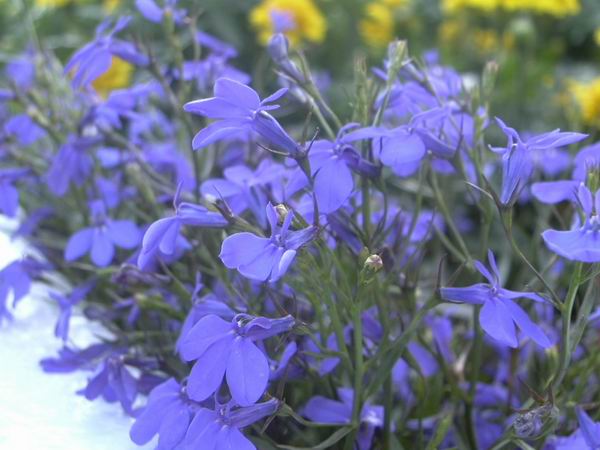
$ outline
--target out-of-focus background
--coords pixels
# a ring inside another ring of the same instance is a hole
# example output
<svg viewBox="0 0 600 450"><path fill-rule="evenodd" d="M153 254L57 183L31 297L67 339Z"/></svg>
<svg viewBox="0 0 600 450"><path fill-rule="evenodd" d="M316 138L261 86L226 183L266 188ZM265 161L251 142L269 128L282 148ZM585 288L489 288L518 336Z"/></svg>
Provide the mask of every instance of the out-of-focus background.
<svg viewBox="0 0 600 450"><path fill-rule="evenodd" d="M411 54L426 58L440 57L442 63L451 65L462 72L479 75L487 61L496 61L500 67L492 111L520 129L558 127L596 132L600 125L600 0L215 0L193 1L155 0L158 7L184 8L197 18L198 28L233 44L239 51L238 66L255 76L253 82L259 88L265 81L258 76L269 63L264 46L274 31L285 31L293 45L306 51L312 65L319 68L320 83L326 85L331 78L351 80L356 55L365 55L373 62L381 61L388 43L392 38L408 39ZM27 45L53 50L63 62L83 42L89 41L103 16L126 14L137 8L135 0L0 0L0 59L6 62ZM116 60L110 73L96 84L106 90L127 85L136 74L126 62ZM342 106L345 99L343 83L336 83L331 94ZM157 27L145 27L145 33L157 33ZM144 40L148 37L141 33L136 39Z"/></svg>

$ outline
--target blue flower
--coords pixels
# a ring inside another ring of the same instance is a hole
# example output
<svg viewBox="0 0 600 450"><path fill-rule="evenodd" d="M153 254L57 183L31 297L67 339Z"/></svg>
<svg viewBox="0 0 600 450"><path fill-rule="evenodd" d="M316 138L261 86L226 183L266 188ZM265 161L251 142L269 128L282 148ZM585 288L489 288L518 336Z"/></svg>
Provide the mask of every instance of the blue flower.
<svg viewBox="0 0 600 450"><path fill-rule="evenodd" d="M46 267L33 259L28 257L21 260L14 261L1 269L0 270L0 323L3 318L11 319L12 317L7 307L7 302L10 294L12 293L13 299L13 306L15 305L29 293L31 286L32 280Z"/></svg>
<svg viewBox="0 0 600 450"><path fill-rule="evenodd" d="M180 230L182 226L192 226L210 228L221 228L226 226L228 222L220 213L212 212L202 206L185 202L180 202L182 185L180 184L174 197L173 204L175 211L175 215L161 219L151 224L146 231L143 238L141 251L138 257L138 267L142 270L147 269L154 259L159 256L166 257L173 256L176 252L180 238Z"/></svg>
<svg viewBox="0 0 600 450"><path fill-rule="evenodd" d="M111 19L107 19L97 28L95 39L77 51L71 58L63 70L67 73L74 69L75 73L72 83L75 88L87 87L96 79L109 70L113 54L118 57L135 65L142 66L148 65L149 61L147 57L139 52L134 45L128 42L117 39L113 37L127 27L131 19L130 17L120 17L110 30Z"/></svg>
<svg viewBox="0 0 600 450"><path fill-rule="evenodd" d="M580 426L580 430L583 435L585 441L590 449L600 449L600 422L595 422L587 415L583 409L577 407L576 412L578 420Z"/></svg>
<svg viewBox="0 0 600 450"><path fill-rule="evenodd" d="M105 209L103 203L99 201L94 201L91 205L91 212L93 225L82 229L73 234L69 240L64 252L64 257L66 261L70 262L78 259L90 251L91 260L99 267L104 267L110 264L114 258L115 246L127 249L133 249L137 247L141 236L138 228L135 223L129 220L113 220L106 216Z"/></svg>
<svg viewBox="0 0 600 450"><path fill-rule="evenodd" d="M92 171L93 165L93 161L88 151L95 141L87 138L81 138L71 135L61 147L58 153L54 157L50 166L46 174L46 182L51 192L58 197L64 196L67 192L71 183L81 187Z"/></svg>
<svg viewBox="0 0 600 450"><path fill-rule="evenodd" d="M515 325L521 330L522 334L530 338L540 346L546 348L551 346L551 342L538 325L531 321L527 314L513 299L526 298L536 301L545 301L536 293L512 291L501 287L499 271L493 253L489 249L488 256L490 271L479 261L475 262L477 270L488 280L489 284L481 283L466 287L452 288L441 288L440 292L443 299L454 302L460 302L483 305L481 309L479 319L482 329L490 336L499 342L513 348L518 347L518 342Z"/></svg>
<svg viewBox="0 0 600 450"><path fill-rule="evenodd" d="M571 231L546 230L541 234L548 248L562 257L572 260L591 263L600 261L600 189L594 196L587 187L581 182L577 194L577 198L585 216L585 222L580 226L576 225Z"/></svg>
<svg viewBox="0 0 600 450"><path fill-rule="evenodd" d="M193 140L192 145L195 150L202 148L227 137L232 133L244 129L256 132L277 150L285 153L293 157L301 155L301 148L285 131L278 122L268 111L278 109L279 105L268 105L280 98L286 93L288 89L281 89L270 96L261 101L257 93L252 88L233 80L225 78L219 78L216 82L214 88L214 97L190 102L183 106L185 111L218 120L197 133Z"/></svg>
<svg viewBox="0 0 600 450"><path fill-rule="evenodd" d="M533 169L533 156L530 152L543 150L560 148L580 141L586 138L586 134L570 132L562 132L558 130L534 136L524 141L514 129L509 127L497 117L496 122L508 139L506 148L490 148L495 152L502 155L502 163L503 177L500 200L503 205L510 205L514 203L527 182Z"/></svg>
<svg viewBox="0 0 600 450"><path fill-rule="evenodd" d="M271 399L265 402L249 406L234 409L227 405L217 405L216 411L204 408L200 408L194 417L186 433L185 440L186 448L192 449L221 450L256 450L255 445L241 433L240 429L250 425L276 412L279 405L278 399Z"/></svg>
<svg viewBox="0 0 600 450"><path fill-rule="evenodd" d="M50 292L50 296L57 302L60 308L60 313L55 328L55 336L66 342L68 338L69 329L69 325L73 307L85 299L85 298L95 285L95 281L93 280L76 287L75 287L69 295L64 295L54 292Z"/></svg>
<svg viewBox="0 0 600 450"><path fill-rule="evenodd" d="M366 176L377 176L379 171L376 166L363 159L357 151L351 144L356 141L381 136L382 132L375 128L363 128L351 130L360 125L351 123L341 128L335 141L323 140L315 141L310 148L309 157L311 171L314 178L314 190L319 208L319 212L326 214L332 213L341 207L344 202L349 198L354 188L354 183L352 175L352 169Z"/></svg>
<svg viewBox="0 0 600 450"><path fill-rule="evenodd" d="M253 280L274 282L284 275L293 261L299 248L314 238L317 230L312 226L299 231L290 231L289 229L294 216L292 212L287 213L281 228L278 224L278 215L273 206L269 203L266 210L267 215L271 228L271 236L267 238L258 236L249 232L237 233L226 238L223 242L220 257L226 267L237 270L244 276Z"/></svg>
<svg viewBox="0 0 600 450"><path fill-rule="evenodd" d="M119 401L126 413L132 414L132 406L138 393L137 382L130 371L126 366L125 361L125 355L123 351L114 351L102 361L88 382L87 386L77 393L84 395L87 400L93 400L101 396L108 402L112 402Z"/></svg>
<svg viewBox="0 0 600 450"><path fill-rule="evenodd" d="M254 317L244 314L238 314L230 322L210 313L198 321L180 341L179 350L183 359L187 361L196 360L188 379L187 392L192 400L201 401L206 399L220 388L224 375L232 397L238 405L246 406L255 403L263 394L266 389L270 373L268 358L254 343L290 330L296 322L290 315L279 319L270 319L262 317Z"/></svg>
<svg viewBox="0 0 600 450"><path fill-rule="evenodd" d="M303 414L313 422L346 425L351 423L352 410L354 393L352 389L346 388L338 388L337 391L340 401L330 399L320 396L315 396L310 399L304 408ZM365 403L362 409L360 416L361 425L356 438L359 450L368 450L372 448L372 441L376 429L383 427L384 409L382 406Z"/></svg>
<svg viewBox="0 0 600 450"><path fill-rule="evenodd" d="M38 125L26 114L17 114L9 119L4 125L4 130L7 135L15 138L19 144L26 146L30 145L43 138L46 136L46 131Z"/></svg>
<svg viewBox="0 0 600 450"><path fill-rule="evenodd" d="M21 178L29 173L29 169L11 168L0 168L0 214L3 214L9 217L13 217L16 215L19 205L19 192L14 186L14 182Z"/></svg>
<svg viewBox="0 0 600 450"><path fill-rule="evenodd" d="M136 0L135 3L137 8L144 17L148 20L155 23L161 23L165 14L171 15L175 24L180 24L185 19L186 11L182 9L175 9L178 0L165 0L165 7L161 8L152 0Z"/></svg>
<svg viewBox="0 0 600 450"><path fill-rule="evenodd" d="M264 206L268 199L268 187L273 184L277 184L285 176L285 168L269 159L264 159L254 171L244 165L231 165L223 171L224 178L212 178L203 182L201 186L201 192L209 202L219 198L226 201L229 208L237 215L242 214L245 210L250 209L261 227L265 227L267 223Z"/></svg>
<svg viewBox="0 0 600 450"><path fill-rule="evenodd" d="M173 450L183 441L193 415L190 402L178 382L171 378L153 389L149 396L146 406L130 429L130 437L133 442L139 445L147 444L157 433L159 436L157 449L165 450Z"/></svg>

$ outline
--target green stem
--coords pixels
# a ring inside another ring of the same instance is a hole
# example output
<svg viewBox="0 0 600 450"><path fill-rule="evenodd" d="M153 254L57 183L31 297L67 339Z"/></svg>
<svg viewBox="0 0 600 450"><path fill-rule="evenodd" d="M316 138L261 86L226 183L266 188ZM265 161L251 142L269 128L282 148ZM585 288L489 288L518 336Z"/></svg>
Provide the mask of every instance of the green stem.
<svg viewBox="0 0 600 450"><path fill-rule="evenodd" d="M577 262L571 278L568 292L563 306L562 317L562 344L560 352L559 363L554 379L553 377L552 385L555 389L560 385L567 371L571 356L571 346L570 342L571 334L571 322L573 310L580 282L583 265L583 262Z"/></svg>

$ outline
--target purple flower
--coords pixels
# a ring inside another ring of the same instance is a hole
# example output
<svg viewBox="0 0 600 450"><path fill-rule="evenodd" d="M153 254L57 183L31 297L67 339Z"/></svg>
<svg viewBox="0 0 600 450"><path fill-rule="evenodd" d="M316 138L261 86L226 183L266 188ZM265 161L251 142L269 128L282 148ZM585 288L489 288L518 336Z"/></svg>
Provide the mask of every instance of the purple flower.
<svg viewBox="0 0 600 450"><path fill-rule="evenodd" d="M80 187L85 181L92 171L93 165L93 161L88 152L89 148L94 144L93 140L86 138L79 138L71 135L53 158L52 163L46 174L46 182L51 192L58 197L64 196L67 192L71 182Z"/></svg>
<svg viewBox="0 0 600 450"><path fill-rule="evenodd" d="M346 388L338 388L337 393L341 401L332 400L321 396L315 396L310 399L304 408L303 414L313 422L346 425L351 423L353 399L354 393L352 389ZM357 442L359 450L368 450L372 448L372 440L376 429L383 427L384 411L384 407L365 403L362 409L360 418L361 426L357 436Z"/></svg>
<svg viewBox="0 0 600 450"><path fill-rule="evenodd" d="M600 449L600 422L595 422L588 416L584 410L577 406L576 412L581 432L586 442L590 449Z"/></svg>
<svg viewBox="0 0 600 450"><path fill-rule="evenodd" d="M586 262L591 263L600 261L600 219L599 215L600 209L600 190L593 195L585 185L581 183L577 193L577 197L579 204L585 215L585 220L583 224L569 231L547 230L542 233L544 241L549 249L561 256L571 260Z"/></svg>
<svg viewBox="0 0 600 450"><path fill-rule="evenodd" d="M121 17L110 30L111 19L107 19L97 28L95 39L77 51L70 59L65 68L65 74L73 70L76 71L72 81L74 88L86 87L90 85L93 81L109 70L113 55L138 66L146 66L149 62L146 56L138 52L135 46L128 42L117 39L114 36L121 31L126 28L130 21L131 17Z"/></svg>
<svg viewBox="0 0 600 450"><path fill-rule="evenodd" d="M187 448L193 449L200 448L208 450L256 450L255 445L241 433L240 429L250 425L276 412L279 405L278 399L271 399L265 402L232 410L229 405L217 405L216 411L204 408L200 408L194 417L186 433L185 442Z"/></svg>
<svg viewBox="0 0 600 450"><path fill-rule="evenodd" d="M264 159L254 171L244 165L233 165L226 168L223 173L224 178L214 178L204 181L201 186L201 192L209 202L219 198L226 201L228 206L235 214L239 215L247 209L251 210L261 227L265 227L267 223L264 206L268 199L266 188L280 180L285 176L285 168L269 159Z"/></svg>
<svg viewBox="0 0 600 450"><path fill-rule="evenodd" d="M46 267L33 259L28 257L21 260L14 261L0 269L0 323L3 318L11 319L12 317L7 307L7 302L10 294L12 293L13 299L13 306L15 305L29 293L31 287L32 279Z"/></svg>
<svg viewBox="0 0 600 450"><path fill-rule="evenodd" d="M64 256L65 260L69 262L79 259L85 254L90 252L91 260L99 267L104 267L109 265L113 261L115 250L115 246L126 249L133 249L138 246L140 239L140 232L135 223L130 220L112 220L106 214L103 203L99 201L93 201L90 207L93 225L82 229L73 234L69 240L65 249Z"/></svg>
<svg viewBox="0 0 600 450"><path fill-rule="evenodd" d="M161 23L165 14L171 15L173 17L173 21L177 24L181 23L185 17L186 11L182 9L175 9L178 0L169 0L165 1L165 7L161 8L152 0L136 0L135 3L137 8L144 17L148 20L155 23Z"/></svg>
<svg viewBox="0 0 600 450"><path fill-rule="evenodd" d="M341 128L335 141L323 140L315 141L310 148L309 157L311 171L314 178L314 189L320 213L329 214L340 208L349 197L354 189L354 183L351 169L368 176L373 176L379 174L377 168L367 161L365 161L351 144L356 141L381 136L382 132L375 128L362 128L349 131L360 125L352 122Z"/></svg>
<svg viewBox="0 0 600 450"><path fill-rule="evenodd" d="M381 139L374 139L374 149L376 155L384 166L390 167L395 174L402 177L409 176L415 173L420 166L422 160L426 154L426 148L425 144L419 135L412 129L405 125L389 130L382 130Z"/></svg>
<svg viewBox="0 0 600 450"><path fill-rule="evenodd" d="M86 387L79 392L89 400L93 400L101 396L108 402L112 402L119 401L124 410L129 414L132 414L132 406L137 394L137 382L125 364L124 354L120 351L116 351L104 359L93 376L89 379Z"/></svg>
<svg viewBox="0 0 600 450"><path fill-rule="evenodd" d="M29 169L13 168L0 168L0 214L3 214L9 217L13 217L16 215L19 205L19 192L14 186L15 181L29 173Z"/></svg>
<svg viewBox="0 0 600 450"><path fill-rule="evenodd" d="M536 301L545 301L536 293L512 291L501 287L499 271L493 253L489 249L488 254L489 265L491 272L479 261L474 262L477 270L488 280L489 284L481 283L466 287L452 288L441 288L440 292L443 299L453 302L460 302L483 305L481 309L479 319L482 329L490 336L499 342L513 348L518 347L515 323L524 335L530 338L539 345L546 348L551 346L551 342L538 325L531 321L527 314L513 299L526 298Z"/></svg>
<svg viewBox="0 0 600 450"><path fill-rule="evenodd" d="M62 347L59 351L59 356L52 358L44 358L39 362L44 372L51 373L68 373L76 370L94 368L93 362L103 355L109 352L111 348L109 344L101 343L97 343L80 350L73 349L66 346Z"/></svg>
<svg viewBox="0 0 600 450"><path fill-rule="evenodd" d="M175 194L173 202L173 206L175 210L175 215L166 218L160 219L149 226L144 235L142 243L142 248L138 258L138 267L142 270L147 269L154 259L158 256L168 257L173 256L176 252L180 238L180 230L182 226L192 226L210 228L221 228L227 226L227 221L220 213L212 212L202 206L185 202L180 202L182 185L180 184Z"/></svg>
<svg viewBox="0 0 600 450"><path fill-rule="evenodd" d="M184 361L196 360L188 379L188 395L197 402L204 400L217 391L225 375L233 400L239 405L246 406L255 403L263 394L267 386L270 371L267 356L253 343L288 331L296 324L292 316L275 319L238 314L230 321L226 321L215 315L211 314L200 319L180 341L179 350Z"/></svg>
<svg viewBox="0 0 600 450"><path fill-rule="evenodd" d="M278 224L278 215L274 207L269 203L265 211L271 227L271 236L267 238L258 236L249 232L237 233L226 238L223 242L220 257L226 267L237 270L244 276L253 280L274 282L284 275L293 261L299 248L314 238L317 229L313 226L297 231L290 231L289 229L294 216L292 212L287 213L281 228Z"/></svg>
<svg viewBox="0 0 600 450"><path fill-rule="evenodd" d="M26 114L19 114L10 118L4 125L4 130L7 135L15 138L20 145L27 146L32 144L46 136L46 131L38 125Z"/></svg>
<svg viewBox="0 0 600 450"><path fill-rule="evenodd" d="M254 131L277 149L293 157L301 155L301 148L285 131L274 117L267 112L278 108L278 105L268 105L280 98L286 93L287 89L281 89L261 101L257 93L252 88L233 80L225 78L219 78L216 82L214 88L214 97L190 102L183 106L185 111L218 120L197 133L192 144L194 149L204 148L210 144L228 137L231 133L238 132L242 129Z"/></svg>
<svg viewBox="0 0 600 450"><path fill-rule="evenodd" d="M69 295L64 295L54 292L50 292L50 296L59 304L60 312L55 328L55 336L66 342L68 338L69 329L69 325L73 307L85 299L85 298L95 285L95 280L90 281L74 288Z"/></svg>
<svg viewBox="0 0 600 450"><path fill-rule="evenodd" d="M517 200L521 191L527 182L533 169L533 155L529 152L563 147L580 141L586 138L585 134L570 132L561 132L557 129L551 132L540 134L523 141L516 130L507 126L502 120L496 117L496 122L508 139L507 148L492 148L492 150L502 155L503 173L503 179L500 200L503 205L511 205Z"/></svg>
<svg viewBox="0 0 600 450"><path fill-rule="evenodd" d="M179 384L172 378L152 389L146 406L130 429L130 439L138 445L143 445L149 442L155 434L159 435L158 448L162 450L170 450L175 448L182 442L192 418L192 405Z"/></svg>
<svg viewBox="0 0 600 450"><path fill-rule="evenodd" d="M22 91L26 91L31 88L35 80L36 73L34 61L35 55L29 51L22 56L10 61L6 66L5 72L7 77L13 82L16 87Z"/></svg>

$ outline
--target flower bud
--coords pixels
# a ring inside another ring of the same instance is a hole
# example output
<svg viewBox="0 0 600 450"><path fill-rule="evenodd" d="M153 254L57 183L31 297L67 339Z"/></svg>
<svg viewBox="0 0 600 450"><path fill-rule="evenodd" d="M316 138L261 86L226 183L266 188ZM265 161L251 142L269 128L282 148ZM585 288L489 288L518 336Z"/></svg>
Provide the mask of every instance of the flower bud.
<svg viewBox="0 0 600 450"><path fill-rule="evenodd" d="M364 268L373 272L377 272L383 268L383 262L382 258L378 255L377 254L373 254L373 255L368 256L364 264Z"/></svg>
<svg viewBox="0 0 600 450"><path fill-rule="evenodd" d="M278 204L275 206L275 210L277 214L279 221L279 222L283 222L289 213L290 212L288 208L283 204Z"/></svg>

